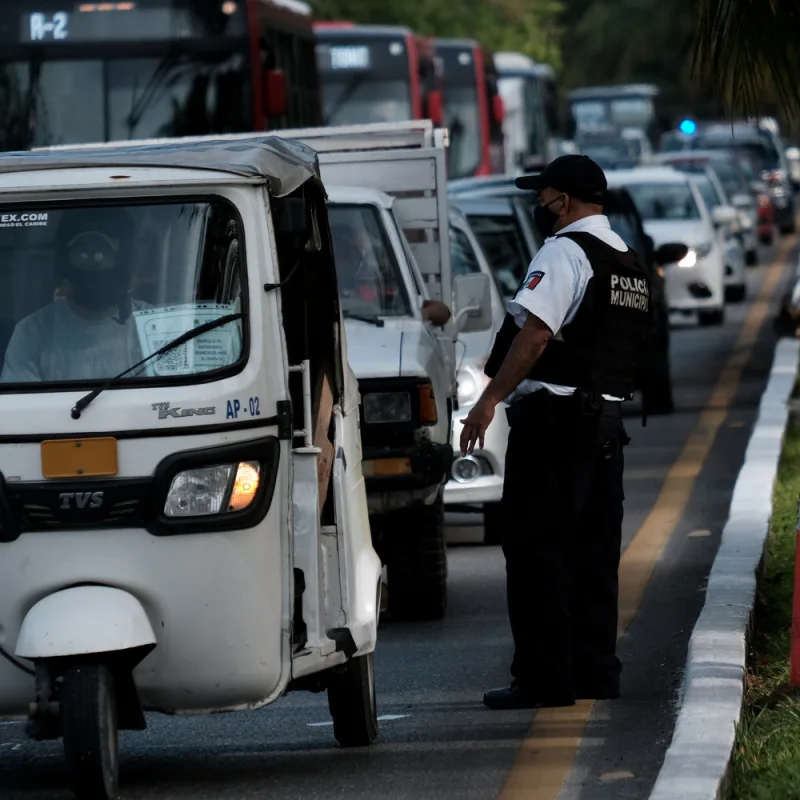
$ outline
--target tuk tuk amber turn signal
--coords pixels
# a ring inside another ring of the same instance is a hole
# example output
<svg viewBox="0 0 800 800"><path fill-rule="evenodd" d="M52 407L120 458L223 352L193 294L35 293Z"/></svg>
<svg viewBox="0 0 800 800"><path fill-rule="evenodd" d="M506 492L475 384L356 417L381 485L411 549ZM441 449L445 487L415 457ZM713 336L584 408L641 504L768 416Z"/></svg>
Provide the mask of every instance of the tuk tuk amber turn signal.
<svg viewBox="0 0 800 800"><path fill-rule="evenodd" d="M228 506L228 511L240 511L246 509L252 502L256 494L260 480L260 467L257 463L247 462L242 462L238 465L231 497Z"/></svg>

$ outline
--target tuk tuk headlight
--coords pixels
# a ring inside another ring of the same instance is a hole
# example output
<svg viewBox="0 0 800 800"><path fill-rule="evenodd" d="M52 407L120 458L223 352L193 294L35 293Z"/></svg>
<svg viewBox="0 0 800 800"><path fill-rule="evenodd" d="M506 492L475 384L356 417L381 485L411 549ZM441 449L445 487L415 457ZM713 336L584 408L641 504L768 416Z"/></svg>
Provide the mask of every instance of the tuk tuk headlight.
<svg viewBox="0 0 800 800"><path fill-rule="evenodd" d="M169 517L188 517L207 516L245 510L250 505L255 497L261 478L261 466L255 462L241 462L237 464L218 465L184 471L177 474L172 480L164 506L164 516Z"/></svg>

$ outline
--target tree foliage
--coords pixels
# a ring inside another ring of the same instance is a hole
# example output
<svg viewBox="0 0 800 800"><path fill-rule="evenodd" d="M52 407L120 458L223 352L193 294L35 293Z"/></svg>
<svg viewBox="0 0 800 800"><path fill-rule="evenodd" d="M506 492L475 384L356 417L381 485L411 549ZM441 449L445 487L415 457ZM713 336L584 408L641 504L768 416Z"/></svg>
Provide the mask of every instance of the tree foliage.
<svg viewBox="0 0 800 800"><path fill-rule="evenodd" d="M544 61L558 67L560 63L560 15L562 11L562 0L445 0L417 0L405 3L388 3L383 0L312 0L316 16L323 19L340 19L365 24L389 24L406 25L419 33L448 38L468 37L478 39L493 50L510 50L525 53L537 60Z"/></svg>
<svg viewBox="0 0 800 800"><path fill-rule="evenodd" d="M800 48L800 3L796 0L701 0L695 60L699 73L724 99L732 111L756 113L762 110L771 97L777 97L787 117L800 117Z"/></svg>

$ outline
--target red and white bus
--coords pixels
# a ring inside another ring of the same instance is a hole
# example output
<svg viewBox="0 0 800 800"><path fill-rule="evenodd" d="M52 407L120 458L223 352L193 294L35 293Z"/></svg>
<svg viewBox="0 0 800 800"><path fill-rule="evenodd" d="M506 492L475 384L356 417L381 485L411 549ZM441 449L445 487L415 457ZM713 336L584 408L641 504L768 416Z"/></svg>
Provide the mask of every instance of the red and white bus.
<svg viewBox="0 0 800 800"><path fill-rule="evenodd" d="M474 40L436 39L435 51L441 65L443 77L444 123L449 131L448 174L451 179L503 173L505 169L503 130L503 101L499 94L497 77L491 52Z"/></svg>
<svg viewBox="0 0 800 800"><path fill-rule="evenodd" d="M87 142L240 132L321 124L321 99L314 57L313 21L309 6L296 0L128 0L117 2L82 2L78 0L1 0L0 5L0 150Z"/></svg>
<svg viewBox="0 0 800 800"><path fill-rule="evenodd" d="M317 37L317 64L322 84L325 124L331 126L428 119L439 125L442 121L441 77L431 40L403 27L358 25L347 22L317 22L314 27Z"/></svg>

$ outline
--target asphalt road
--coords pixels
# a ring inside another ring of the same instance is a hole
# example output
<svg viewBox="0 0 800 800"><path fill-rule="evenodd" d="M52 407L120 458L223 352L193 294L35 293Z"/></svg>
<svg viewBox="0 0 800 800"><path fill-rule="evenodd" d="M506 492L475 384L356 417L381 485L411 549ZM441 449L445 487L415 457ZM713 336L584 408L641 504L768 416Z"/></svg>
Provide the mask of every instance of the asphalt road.
<svg viewBox="0 0 800 800"><path fill-rule="evenodd" d="M505 608L503 559L499 549L470 544L450 547L450 604L446 620L436 624L382 624L376 658L379 712L383 717L379 741L372 748L344 751L335 746L325 695L294 694L261 711L194 718L150 717L148 731L121 735L122 799L185 800L264 798L348 798L487 800L498 797L511 774L523 790L505 790L504 798L595 800L647 797L670 739L688 638L702 604L705 582L727 514L727 506L771 362L774 303L790 272L784 269L762 326L751 302L729 307L723 327L701 329L689 321L674 330L672 351L677 413L650 419L644 429L635 415L626 422L633 442L626 450L626 492L625 547L654 533L652 511L670 506L670 496L658 498L665 485L680 481L687 498L666 534L666 542L639 604L635 584L639 563L625 573L623 590L635 614L619 645L625 666L622 699L587 706L587 722L568 734L552 725L538 734L554 745L552 761L567 764L554 786L515 763L525 736L531 736L533 712L489 712L480 703L485 689L506 684L511 648ZM19 724L0 724L0 799L5 800L59 800L68 798L60 743L28 743ZM706 438L707 456L689 477L670 471L709 414L718 414L714 435ZM728 404L720 403L717 389L739 354L741 362ZM769 269L765 265L748 271L750 298L755 296ZM741 334L749 325L755 333L749 349ZM774 257L775 250L762 253L762 264Z"/></svg>

